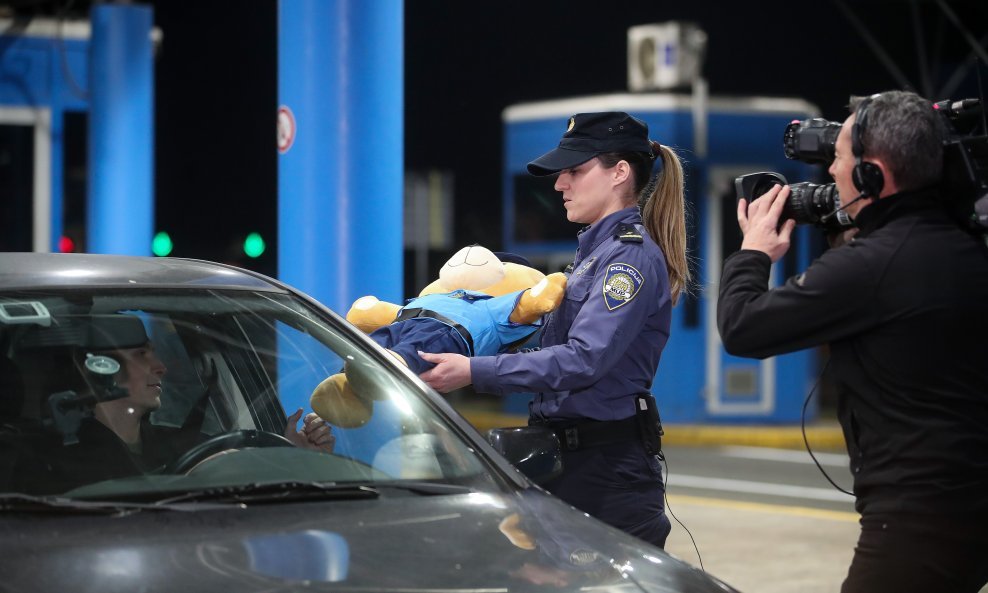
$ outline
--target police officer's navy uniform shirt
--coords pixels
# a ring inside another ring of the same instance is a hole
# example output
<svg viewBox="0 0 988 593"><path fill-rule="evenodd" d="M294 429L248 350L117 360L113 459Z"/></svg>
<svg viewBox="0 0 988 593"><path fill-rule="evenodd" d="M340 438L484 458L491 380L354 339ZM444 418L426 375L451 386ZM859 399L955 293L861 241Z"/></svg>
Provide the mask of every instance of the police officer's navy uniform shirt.
<svg viewBox="0 0 988 593"><path fill-rule="evenodd" d="M634 415L634 395L649 392L662 350L669 336L672 306L666 263L662 251L646 233L637 206L611 214L581 232L577 251L562 305L546 320L539 351L471 358L471 373L475 390L488 393L536 392L531 407L532 417L539 420L562 421L575 419L620 420Z"/></svg>

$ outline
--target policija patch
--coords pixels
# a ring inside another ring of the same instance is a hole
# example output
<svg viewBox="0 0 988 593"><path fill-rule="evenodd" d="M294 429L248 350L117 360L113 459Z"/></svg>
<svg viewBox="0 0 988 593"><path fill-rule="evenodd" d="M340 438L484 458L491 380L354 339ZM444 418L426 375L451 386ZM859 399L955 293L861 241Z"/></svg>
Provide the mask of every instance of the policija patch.
<svg viewBox="0 0 988 593"><path fill-rule="evenodd" d="M630 302L638 293L644 281L643 275L634 267L623 263L616 263L608 265L603 286L603 294L607 308L612 311Z"/></svg>

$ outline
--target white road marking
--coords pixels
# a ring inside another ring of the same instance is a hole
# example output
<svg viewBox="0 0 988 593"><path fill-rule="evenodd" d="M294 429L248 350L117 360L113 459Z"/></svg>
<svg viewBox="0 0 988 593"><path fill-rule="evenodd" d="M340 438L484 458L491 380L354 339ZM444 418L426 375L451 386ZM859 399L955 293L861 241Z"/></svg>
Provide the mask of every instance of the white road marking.
<svg viewBox="0 0 988 593"><path fill-rule="evenodd" d="M801 450L781 449L760 447L728 446L721 449L725 456L741 458L797 463L813 464L813 460L808 452ZM814 452L813 454L821 465L847 468L850 463L846 454Z"/></svg>
<svg viewBox="0 0 988 593"><path fill-rule="evenodd" d="M678 487L685 487L728 492L758 494L789 498L853 503L853 497L831 488L818 488L730 479L705 477L673 473L668 476L667 489L674 490Z"/></svg>

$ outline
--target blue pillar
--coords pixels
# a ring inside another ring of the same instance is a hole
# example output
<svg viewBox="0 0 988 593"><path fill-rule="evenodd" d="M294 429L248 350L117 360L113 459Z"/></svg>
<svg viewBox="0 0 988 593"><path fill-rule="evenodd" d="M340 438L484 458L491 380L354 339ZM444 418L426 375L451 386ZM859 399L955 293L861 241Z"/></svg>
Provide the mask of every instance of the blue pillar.
<svg viewBox="0 0 988 593"><path fill-rule="evenodd" d="M91 10L92 33L90 71L89 164L87 225L87 252L149 255L153 230L153 69L151 33L153 9L143 5L97 4Z"/></svg>
<svg viewBox="0 0 988 593"><path fill-rule="evenodd" d="M279 0L279 168L278 277L295 286L342 314L352 301L366 294L397 303L402 299L403 85L403 0Z"/></svg>

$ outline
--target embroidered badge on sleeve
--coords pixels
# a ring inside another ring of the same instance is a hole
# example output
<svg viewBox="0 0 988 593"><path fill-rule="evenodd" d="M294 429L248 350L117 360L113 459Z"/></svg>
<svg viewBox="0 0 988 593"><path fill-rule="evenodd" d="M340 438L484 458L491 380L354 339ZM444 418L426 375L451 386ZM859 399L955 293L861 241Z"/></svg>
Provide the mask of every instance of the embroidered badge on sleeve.
<svg viewBox="0 0 988 593"><path fill-rule="evenodd" d="M608 266L603 286L603 294L607 308L612 311L630 302L638 293L644 281L643 275L634 267L623 263L615 263Z"/></svg>

